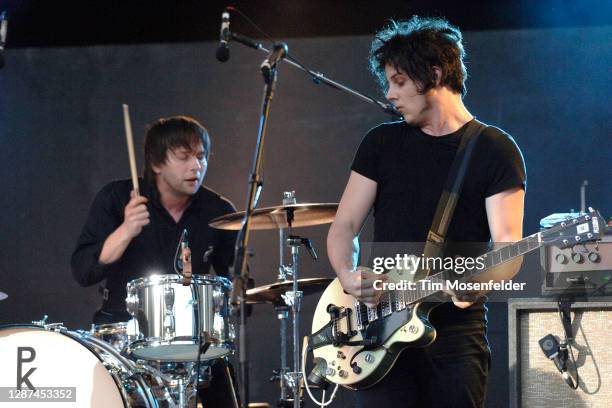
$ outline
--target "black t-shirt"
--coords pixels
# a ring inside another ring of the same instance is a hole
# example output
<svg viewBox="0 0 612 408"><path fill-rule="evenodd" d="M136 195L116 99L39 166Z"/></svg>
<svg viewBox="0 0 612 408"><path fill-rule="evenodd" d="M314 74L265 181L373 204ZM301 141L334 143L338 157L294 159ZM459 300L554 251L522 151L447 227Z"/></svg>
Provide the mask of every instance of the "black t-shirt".
<svg viewBox="0 0 612 408"><path fill-rule="evenodd" d="M216 217L234 212L235 208L229 201L210 189L202 186L192 198L181 219L177 223L162 205L156 187L148 185L141 180L141 194L149 199L147 206L150 216L150 224L144 227L141 232L128 246L122 257L114 263L103 265L97 262L105 240L123 221L125 208L130 198L131 180L122 180L109 183L97 194L91 207L87 221L83 228L72 256L72 269L75 279L83 286L89 286L105 280L109 298L103 303L103 310L117 315L116 319L123 320L128 317L125 306L126 286L129 281L152 274L174 274L175 255L183 229L187 229L189 245L192 252L192 268L194 274L208 274L212 265L217 275L226 276L232 263L236 233L214 229L208 226L209 221Z"/></svg>
<svg viewBox="0 0 612 408"><path fill-rule="evenodd" d="M374 205L374 242L398 242L423 243L431 226L434 214L460 141L467 124L451 134L437 137L431 136L402 121L381 124L367 133L357 151L351 169L377 183L377 192ZM526 187L526 177L524 162L521 152L511 136L497 128L489 126L479 136L468 167L462 191L447 233L447 242L489 242L490 236L485 205L485 198L514 187ZM441 315L449 312L462 313L446 305L435 310L433 314Z"/></svg>

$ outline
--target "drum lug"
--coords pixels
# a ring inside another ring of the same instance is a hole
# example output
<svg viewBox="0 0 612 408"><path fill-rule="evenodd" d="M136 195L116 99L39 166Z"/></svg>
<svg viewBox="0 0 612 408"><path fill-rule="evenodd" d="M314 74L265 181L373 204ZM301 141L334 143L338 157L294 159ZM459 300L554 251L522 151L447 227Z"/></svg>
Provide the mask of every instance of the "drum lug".
<svg viewBox="0 0 612 408"><path fill-rule="evenodd" d="M34 325L44 327L47 325L48 315L44 315L42 319L38 321L32 321L31 323Z"/></svg>
<svg viewBox="0 0 612 408"><path fill-rule="evenodd" d="M47 323L48 317L48 315L44 315L42 319L38 321L32 321L31 323L34 325L42 327L46 330L56 332L62 332L67 330L67 329L63 324L62 322L58 323Z"/></svg>
<svg viewBox="0 0 612 408"><path fill-rule="evenodd" d="M133 316L137 316L139 301L138 296L134 294L129 294L126 298L126 307L129 313Z"/></svg>

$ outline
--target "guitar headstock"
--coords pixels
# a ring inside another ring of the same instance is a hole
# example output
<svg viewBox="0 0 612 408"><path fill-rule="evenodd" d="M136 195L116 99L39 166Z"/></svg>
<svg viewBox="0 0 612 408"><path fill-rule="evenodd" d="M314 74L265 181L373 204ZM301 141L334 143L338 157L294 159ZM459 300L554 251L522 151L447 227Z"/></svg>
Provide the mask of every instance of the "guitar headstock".
<svg viewBox="0 0 612 408"><path fill-rule="evenodd" d="M603 237L606 225L604 220L597 210L589 208L589 212L580 216L556 223L547 230L543 231L541 235L543 243L556 246L562 249L572 247L579 244L601 240Z"/></svg>

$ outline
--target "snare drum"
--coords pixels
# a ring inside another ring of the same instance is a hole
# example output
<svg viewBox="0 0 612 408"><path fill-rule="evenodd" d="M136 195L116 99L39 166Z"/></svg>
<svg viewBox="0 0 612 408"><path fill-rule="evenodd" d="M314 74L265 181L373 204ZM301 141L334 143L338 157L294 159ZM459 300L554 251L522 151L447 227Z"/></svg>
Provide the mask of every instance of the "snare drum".
<svg viewBox="0 0 612 408"><path fill-rule="evenodd" d="M138 320L141 338L130 343L129 352L137 358L152 361L164 361L183 362L196 361L198 346L192 291L192 286L183 286L181 277L174 275L154 275L132 281L128 284L126 301L129 312ZM206 352L200 356L202 361L224 357L231 352L234 336L233 327L229 322L228 295L232 287L231 283L227 278L204 275L193 275L193 281L197 284L199 299L200 327L203 335L207 335L211 343Z"/></svg>
<svg viewBox="0 0 612 408"><path fill-rule="evenodd" d="M132 362L121 356L113 347L85 332L71 332L64 329L58 331L32 325L0 326L0 389L9 394L2 395L1 406L12 406L11 402L15 402L15 407L23 407L25 401L48 402L54 401L64 403L56 406L113 408L120 407L159 407L151 388ZM21 385L22 392L17 392L16 379L23 379ZM29 385L39 390L38 394L29 394Z"/></svg>

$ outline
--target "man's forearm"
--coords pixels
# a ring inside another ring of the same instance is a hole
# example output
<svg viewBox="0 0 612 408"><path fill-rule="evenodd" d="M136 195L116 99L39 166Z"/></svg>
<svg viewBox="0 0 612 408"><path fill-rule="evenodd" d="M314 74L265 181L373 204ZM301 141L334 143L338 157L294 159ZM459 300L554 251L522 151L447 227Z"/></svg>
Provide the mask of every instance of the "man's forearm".
<svg viewBox="0 0 612 408"><path fill-rule="evenodd" d="M332 224L328 235L327 242L328 256L333 269L341 280L357 266L357 260L359 248L357 237L350 228Z"/></svg>
<svg viewBox="0 0 612 408"><path fill-rule="evenodd" d="M112 233L108 236L103 245L98 261L101 264L109 264L115 262L121 258L130 243L132 239L128 234L122 224Z"/></svg>

